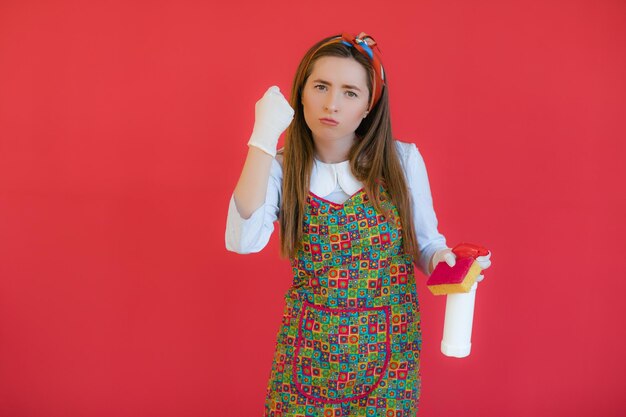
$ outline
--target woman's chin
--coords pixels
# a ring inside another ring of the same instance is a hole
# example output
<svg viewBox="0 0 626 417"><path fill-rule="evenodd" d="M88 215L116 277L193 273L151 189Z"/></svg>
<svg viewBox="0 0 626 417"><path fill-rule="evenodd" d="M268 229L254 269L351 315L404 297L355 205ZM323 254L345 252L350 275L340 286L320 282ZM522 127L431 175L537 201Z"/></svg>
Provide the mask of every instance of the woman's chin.
<svg viewBox="0 0 626 417"><path fill-rule="evenodd" d="M350 141L353 139L354 135L348 134L342 134L338 132L321 131L317 131L312 133L314 141L317 143L324 143L341 141L345 140Z"/></svg>

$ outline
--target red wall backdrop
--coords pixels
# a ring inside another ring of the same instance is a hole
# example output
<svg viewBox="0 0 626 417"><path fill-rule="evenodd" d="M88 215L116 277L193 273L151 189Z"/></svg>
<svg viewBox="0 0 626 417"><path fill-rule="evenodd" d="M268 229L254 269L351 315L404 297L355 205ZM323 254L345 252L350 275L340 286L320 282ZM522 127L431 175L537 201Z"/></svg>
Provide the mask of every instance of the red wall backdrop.
<svg viewBox="0 0 626 417"><path fill-rule="evenodd" d="M422 360L423 389L420 410L421 416L619 416L625 412L625 250L626 4L622 1L423 1L381 5L380 1L326 3L147 1L92 2L3 0L0 4L0 415L13 417L184 416L235 417L261 415L285 293L292 282L288 262L278 256L277 235L263 253L245 256L226 252L223 239L228 200L242 167L253 122L255 102L272 83L288 92L298 60L317 39L344 31L371 33L380 43L388 75L395 136L418 145L427 164L440 227L451 245L471 240L491 247L494 262L478 292L472 355L464 360L447 358L439 352L445 300L431 296L419 276L424 336Z"/></svg>

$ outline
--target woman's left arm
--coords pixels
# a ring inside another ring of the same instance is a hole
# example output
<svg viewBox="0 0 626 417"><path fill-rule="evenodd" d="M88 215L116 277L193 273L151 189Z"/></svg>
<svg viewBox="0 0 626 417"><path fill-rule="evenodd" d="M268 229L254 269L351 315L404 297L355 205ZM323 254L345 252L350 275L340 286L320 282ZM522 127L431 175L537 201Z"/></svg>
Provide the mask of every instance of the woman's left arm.
<svg viewBox="0 0 626 417"><path fill-rule="evenodd" d="M445 260L449 262L453 260L443 258L449 249L447 245L445 236L438 231L438 222L434 208L425 162L415 144L397 141L398 149L404 168L411 199L411 208L420 257L418 266L425 275L429 276L434 266L432 261Z"/></svg>

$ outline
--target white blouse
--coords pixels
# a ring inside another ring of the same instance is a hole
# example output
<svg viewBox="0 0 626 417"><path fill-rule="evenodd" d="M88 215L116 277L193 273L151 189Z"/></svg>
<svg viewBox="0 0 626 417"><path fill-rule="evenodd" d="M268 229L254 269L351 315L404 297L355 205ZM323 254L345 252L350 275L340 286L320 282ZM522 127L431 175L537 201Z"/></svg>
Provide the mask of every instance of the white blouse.
<svg viewBox="0 0 626 417"><path fill-rule="evenodd" d="M447 247L445 238L437 229L438 222L434 211L431 193L425 163L415 144L396 141L397 148L405 174L411 198L411 204L414 224L420 255L418 266L423 273L429 275L428 268L431 257L436 251ZM281 199L282 167L275 158L272 164L265 201L248 219L243 219L238 212L233 196L231 195L226 226L225 241L227 250L242 254L259 252L266 246L274 229L274 222L277 221ZM352 175L348 161L330 164L315 160L310 181L310 191L316 195L332 202L341 203L362 188L363 184Z"/></svg>

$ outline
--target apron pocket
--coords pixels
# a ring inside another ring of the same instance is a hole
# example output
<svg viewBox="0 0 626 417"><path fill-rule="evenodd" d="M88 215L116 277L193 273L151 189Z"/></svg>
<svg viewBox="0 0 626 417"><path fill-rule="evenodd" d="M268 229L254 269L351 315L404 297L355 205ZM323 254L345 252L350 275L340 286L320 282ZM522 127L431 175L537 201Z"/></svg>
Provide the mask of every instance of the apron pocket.
<svg viewBox="0 0 626 417"><path fill-rule="evenodd" d="M323 402L336 403L355 400L369 395L378 385L385 374L390 357L389 307L362 308L356 309L330 308L314 305L305 301L302 306L297 336L293 370L296 389L305 397Z"/></svg>

